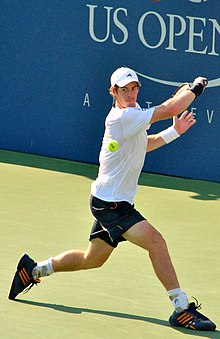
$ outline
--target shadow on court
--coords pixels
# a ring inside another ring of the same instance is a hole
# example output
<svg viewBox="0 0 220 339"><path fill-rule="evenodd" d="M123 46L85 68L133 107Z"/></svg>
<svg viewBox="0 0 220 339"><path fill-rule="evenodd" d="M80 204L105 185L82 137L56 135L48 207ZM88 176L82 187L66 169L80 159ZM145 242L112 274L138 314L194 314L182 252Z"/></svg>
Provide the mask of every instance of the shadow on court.
<svg viewBox="0 0 220 339"><path fill-rule="evenodd" d="M75 307L56 304L45 303L26 300L18 299L20 300L15 300L16 302L34 306L39 307L49 308L58 311L67 313L78 314L87 313L103 315L104 316L128 319L150 323L171 328L169 322L161 319L148 317L125 313L119 312L101 310L86 308L79 308ZM203 332L188 330L180 328L172 328L173 330L189 335L213 339L217 339L220 338L220 331L210 332Z"/></svg>
<svg viewBox="0 0 220 339"><path fill-rule="evenodd" d="M96 178L98 171L98 166L93 164L83 163L73 161L34 155L2 150L0 150L0 162L5 163L49 170L54 171L61 172L83 176L93 180ZM188 179L180 178L158 174L142 173L139 181L139 185L168 189L192 192L193 194L190 198L201 200L220 200L220 183L216 183L207 181Z"/></svg>
<svg viewBox="0 0 220 339"><path fill-rule="evenodd" d="M220 184L212 182L206 181L189 179L173 177L169 176L152 174L147 173L143 173L139 181L139 185L149 186L152 187L168 189L184 191L191 192L195 194L190 197L198 200L220 200Z"/></svg>

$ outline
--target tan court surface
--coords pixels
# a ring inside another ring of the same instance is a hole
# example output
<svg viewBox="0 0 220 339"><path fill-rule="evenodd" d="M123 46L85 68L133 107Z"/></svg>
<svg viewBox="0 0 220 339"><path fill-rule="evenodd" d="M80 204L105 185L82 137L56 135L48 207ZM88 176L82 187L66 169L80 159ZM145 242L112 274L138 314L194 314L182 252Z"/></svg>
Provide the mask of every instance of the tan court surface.
<svg viewBox="0 0 220 339"><path fill-rule="evenodd" d="M20 294L17 302L7 300L8 289L18 260L22 253L26 252L36 260L43 260L64 250L74 248L86 248L88 235L93 220L88 207L91 181L96 176L97 166L79 164L0 151L0 180L1 196L0 200L1 230L0 244L1 248L1 280L0 299L1 309L0 318L1 338L31 338L118 339L169 339L220 338L220 332L200 332L171 328L167 320L172 311L172 307L164 289L157 280L152 269L147 253L131 244L123 243L116 249L107 263L101 269L84 272L54 274L48 278L44 278L39 286L34 286L28 294ZM140 181L139 191L136 200L136 207L165 235L182 287L189 296L195 296L203 305L202 311L220 326L220 267L219 263L220 253L220 184L148 174L143 174Z"/></svg>

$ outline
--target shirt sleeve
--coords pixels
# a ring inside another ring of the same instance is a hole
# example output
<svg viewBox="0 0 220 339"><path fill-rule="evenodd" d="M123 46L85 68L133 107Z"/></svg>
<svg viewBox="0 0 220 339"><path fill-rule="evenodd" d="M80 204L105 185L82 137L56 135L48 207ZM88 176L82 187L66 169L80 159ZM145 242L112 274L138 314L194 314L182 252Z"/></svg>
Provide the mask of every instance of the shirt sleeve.
<svg viewBox="0 0 220 339"><path fill-rule="evenodd" d="M155 107L151 107L150 109L143 109L138 107L134 108L130 107L125 109L121 117L121 120L124 137L127 139L133 136L142 131L144 131L148 129L150 125L150 123Z"/></svg>

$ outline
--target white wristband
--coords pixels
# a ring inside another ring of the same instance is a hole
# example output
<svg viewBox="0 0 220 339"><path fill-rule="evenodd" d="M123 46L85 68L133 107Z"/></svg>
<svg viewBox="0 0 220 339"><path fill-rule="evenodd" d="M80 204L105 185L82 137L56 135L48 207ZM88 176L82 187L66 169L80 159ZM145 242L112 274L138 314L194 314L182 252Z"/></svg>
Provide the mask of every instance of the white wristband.
<svg viewBox="0 0 220 339"><path fill-rule="evenodd" d="M171 142L177 138L181 136L179 135L174 127L175 126L172 126L164 130L159 133L161 137L162 137L166 144L167 144Z"/></svg>

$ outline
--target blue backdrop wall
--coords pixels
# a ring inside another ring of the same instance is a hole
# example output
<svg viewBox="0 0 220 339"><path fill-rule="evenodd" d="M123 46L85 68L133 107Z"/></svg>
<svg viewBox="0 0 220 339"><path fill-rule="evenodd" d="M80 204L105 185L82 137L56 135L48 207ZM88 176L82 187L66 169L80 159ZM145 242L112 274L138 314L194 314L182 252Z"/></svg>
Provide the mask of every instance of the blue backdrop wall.
<svg viewBox="0 0 220 339"><path fill-rule="evenodd" d="M144 107L156 105L167 99L180 83L192 80L199 75L205 75L209 80L209 85L204 95L195 100L190 108L196 116L197 123L188 133L169 145L147 155L143 171L216 181L220 182L220 110L219 106L220 90L220 0L162 0L158 1L142 0L135 1L59 0L18 0L2 0L0 4L1 33L1 57L0 144L0 148L94 163L98 163L98 156L102 138L105 118L111 105L111 98L108 93L110 74L121 65L131 67L139 73L142 86L139 96L139 104ZM154 133L169 126L173 121L165 121L153 125L149 132Z"/></svg>

